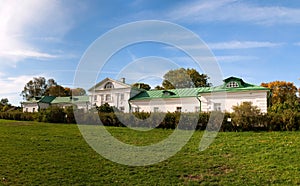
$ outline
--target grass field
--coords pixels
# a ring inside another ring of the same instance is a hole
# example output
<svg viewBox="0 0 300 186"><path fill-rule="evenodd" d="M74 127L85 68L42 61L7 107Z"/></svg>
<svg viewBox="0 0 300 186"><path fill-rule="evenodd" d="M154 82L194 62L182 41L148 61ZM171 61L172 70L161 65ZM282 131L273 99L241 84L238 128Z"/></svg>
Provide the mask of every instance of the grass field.
<svg viewBox="0 0 300 186"><path fill-rule="evenodd" d="M103 158L89 147L82 137L76 125L53 124L0 120L0 148L1 155L0 168L1 184L6 185L186 185L300 185L300 132L262 132L220 133L211 146L203 152L198 151L198 146L203 132L196 132L186 146L174 156L167 160L154 165L142 167L135 167L116 164ZM156 142L170 134L173 130L166 130L156 129L149 132L138 132L125 128L108 128L113 135L125 142L135 144L148 144Z"/></svg>

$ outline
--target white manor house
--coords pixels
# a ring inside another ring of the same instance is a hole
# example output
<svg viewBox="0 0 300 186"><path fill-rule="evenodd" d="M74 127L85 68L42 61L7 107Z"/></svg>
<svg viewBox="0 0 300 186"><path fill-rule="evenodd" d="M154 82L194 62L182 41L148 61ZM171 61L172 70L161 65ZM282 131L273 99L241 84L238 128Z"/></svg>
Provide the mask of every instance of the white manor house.
<svg viewBox="0 0 300 186"><path fill-rule="evenodd" d="M244 102L252 102L252 104L258 107L263 113L267 113L267 98L269 90L267 88L250 84L243 81L242 79L234 77L225 78L223 85L212 87L186 88L165 90L145 90L131 87L131 85L125 83L125 79L123 78L119 81L113 79L107 78L98 83L87 91L89 91L91 105L95 105L99 106L106 103L117 108L121 111L126 112L173 112L177 111L182 112L207 112L214 111L233 112L232 107L240 104ZM226 93L226 97L223 97L224 93Z"/></svg>
<svg viewBox="0 0 300 186"><path fill-rule="evenodd" d="M263 113L267 113L267 98L269 89L244 82L242 79L234 77L230 77L225 79L223 84L215 87L186 88L165 90L146 90L133 87L125 82L125 78L123 78L119 81L110 78L106 78L92 87L88 90L89 94L88 96L67 97L61 97L45 96L39 99L25 102L22 103L24 113L25 112L36 112L41 109L49 107L51 105L56 105L62 107L70 106L75 104L80 109L88 110L93 107L102 105L106 103L117 108L119 110L123 112L176 112L207 112L214 111L233 112L232 107L240 104L244 102L252 102L252 104L258 107ZM223 96L226 92L226 97Z"/></svg>

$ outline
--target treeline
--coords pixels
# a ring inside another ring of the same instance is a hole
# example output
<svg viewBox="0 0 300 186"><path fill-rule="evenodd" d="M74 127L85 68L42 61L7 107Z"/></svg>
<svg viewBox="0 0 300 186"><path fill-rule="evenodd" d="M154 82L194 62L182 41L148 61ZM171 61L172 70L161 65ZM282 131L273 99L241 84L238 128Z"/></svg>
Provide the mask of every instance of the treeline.
<svg viewBox="0 0 300 186"><path fill-rule="evenodd" d="M109 112L99 112L94 110L86 113L81 110L75 110L73 113L73 108L69 107L64 109L57 107L49 107L49 108L36 113L24 113L19 111L5 112L0 112L0 119L46 122L55 123L66 123L71 124L76 123L76 119L81 124L93 124L100 125L100 121L105 126L126 127L124 126L137 127L147 127L169 129L175 129L177 126L181 129L189 130L193 129L200 130L205 130L209 121L209 119L212 113L181 113L177 112L171 113L147 113L143 112L135 113ZM244 107L232 113L225 113L221 121L216 121L212 122L213 126L222 123L220 127L220 131L294 131L299 130L300 122L300 112L294 112L278 113L272 112L265 114L253 114L258 111L251 104L246 102L238 107ZM178 125L181 120L180 127ZM77 118L75 119L74 112Z"/></svg>

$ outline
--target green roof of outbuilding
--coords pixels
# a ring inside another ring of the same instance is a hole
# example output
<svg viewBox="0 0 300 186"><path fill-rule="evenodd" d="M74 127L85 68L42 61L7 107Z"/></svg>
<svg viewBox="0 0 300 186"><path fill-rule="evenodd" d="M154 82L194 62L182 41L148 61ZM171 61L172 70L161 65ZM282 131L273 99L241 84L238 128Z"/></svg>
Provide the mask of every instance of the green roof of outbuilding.
<svg viewBox="0 0 300 186"><path fill-rule="evenodd" d="M87 102L89 101L89 97L87 96L74 96L72 97L57 97L51 102L52 104L67 103L72 103L83 102Z"/></svg>
<svg viewBox="0 0 300 186"><path fill-rule="evenodd" d="M43 103L49 103L50 104L55 98L55 96L44 96L39 100L38 101L38 102Z"/></svg>
<svg viewBox="0 0 300 186"><path fill-rule="evenodd" d="M46 103L50 104L55 98L55 96L44 96L40 97L36 97L31 99L31 100L23 102L24 103Z"/></svg>
<svg viewBox="0 0 300 186"><path fill-rule="evenodd" d="M196 97L199 93L200 92L209 92L210 87L202 87L198 88L183 88L179 89L161 90L154 90L144 91L137 95L131 98L131 100L151 99L156 98L171 98L190 97Z"/></svg>
<svg viewBox="0 0 300 186"><path fill-rule="evenodd" d="M221 92L238 92L256 90L260 90L269 91L269 89L264 87L259 86L246 83L241 80L241 79L233 77L231 77L224 80L224 84L219 86L213 87L209 87L189 88L174 89L166 90L155 90L143 91L137 95L131 98L130 100L139 100L148 99L167 98L172 98L191 97L195 97L204 93ZM228 88L226 85L230 80L240 80L241 87ZM165 94L165 92L169 92L171 94Z"/></svg>

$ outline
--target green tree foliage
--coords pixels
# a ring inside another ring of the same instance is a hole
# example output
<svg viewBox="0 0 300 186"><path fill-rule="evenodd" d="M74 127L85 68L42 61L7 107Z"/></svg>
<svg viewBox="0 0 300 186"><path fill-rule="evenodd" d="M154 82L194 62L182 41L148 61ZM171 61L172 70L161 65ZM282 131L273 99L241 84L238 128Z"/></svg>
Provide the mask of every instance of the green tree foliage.
<svg viewBox="0 0 300 186"><path fill-rule="evenodd" d="M232 116L232 121L233 125L237 127L240 130L247 131L251 130L255 127L259 126L260 125L259 120L261 113L260 109L256 106L254 106L253 107L252 102L243 102L241 105L233 106L234 113L233 111Z"/></svg>
<svg viewBox="0 0 300 186"><path fill-rule="evenodd" d="M7 98L2 98L0 101L1 104L4 105L9 105L9 102Z"/></svg>
<svg viewBox="0 0 300 186"><path fill-rule="evenodd" d="M98 111L98 112L105 113L109 113L114 112L114 107L111 106L107 103L104 104L98 107L96 107Z"/></svg>
<svg viewBox="0 0 300 186"><path fill-rule="evenodd" d="M138 89L150 90L151 88L151 86L147 84L143 83L135 83L131 86L133 87L140 88Z"/></svg>
<svg viewBox="0 0 300 186"><path fill-rule="evenodd" d="M162 85L164 88L165 89L184 88L204 87L210 86L209 85L207 81L208 79L207 75L203 74L201 74L197 71L194 69L189 69L179 68L181 69L172 70L168 71L164 76L164 80L162 84Z"/></svg>
<svg viewBox="0 0 300 186"><path fill-rule="evenodd" d="M158 85L153 89L158 90L164 90L164 87Z"/></svg>
<svg viewBox="0 0 300 186"><path fill-rule="evenodd" d="M44 122L59 123L63 123L65 121L66 115L63 108L54 106L52 106L48 108L40 111L37 114L37 120L40 121Z"/></svg>
<svg viewBox="0 0 300 186"><path fill-rule="evenodd" d="M34 77L32 81L31 79L28 83L26 83L21 94L25 100L29 100L35 97L39 97L43 96L47 88L47 86L46 79L43 77Z"/></svg>
<svg viewBox="0 0 300 186"><path fill-rule="evenodd" d="M59 85L55 85L55 86L48 87L46 90L44 95L49 96L58 96L56 97L63 96L70 96L70 93L68 91L67 92L65 88Z"/></svg>
<svg viewBox="0 0 300 186"><path fill-rule="evenodd" d="M82 88L77 88L71 89L67 87L64 87L60 85L53 79L46 80L44 77L35 77L31 80L25 85L23 90L21 94L25 100L29 100L35 97L50 96L81 96L86 95L86 91Z"/></svg>
<svg viewBox="0 0 300 186"><path fill-rule="evenodd" d="M73 88L75 89L71 89L71 94L69 95L76 96L82 96L86 95L86 91L82 88Z"/></svg>

